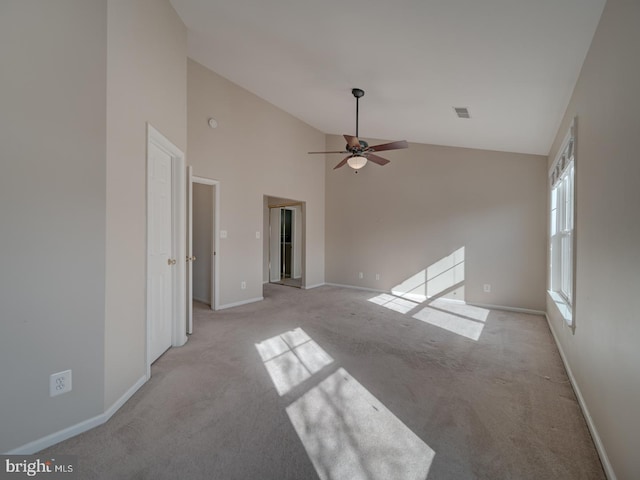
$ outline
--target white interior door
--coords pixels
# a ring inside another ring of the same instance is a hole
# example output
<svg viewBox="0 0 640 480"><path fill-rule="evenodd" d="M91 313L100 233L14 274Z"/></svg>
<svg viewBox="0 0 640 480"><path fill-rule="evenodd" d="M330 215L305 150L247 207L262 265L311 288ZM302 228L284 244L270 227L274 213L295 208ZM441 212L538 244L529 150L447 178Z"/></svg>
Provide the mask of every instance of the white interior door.
<svg viewBox="0 0 640 480"><path fill-rule="evenodd" d="M172 257L172 157L154 144L150 144L148 152L148 192L149 196L148 213L148 251L147 306L150 317L149 334L150 362L154 361L172 345L173 278L173 271L177 260Z"/></svg>
<svg viewBox="0 0 640 480"><path fill-rule="evenodd" d="M281 279L281 214L281 208L270 208L270 269L269 267L270 275L270 282L279 282Z"/></svg>
<svg viewBox="0 0 640 480"><path fill-rule="evenodd" d="M188 165L187 170L187 239L186 276L186 285L187 323L187 334L193 334L193 262L195 259L193 255L193 200L192 167Z"/></svg>
<svg viewBox="0 0 640 480"><path fill-rule="evenodd" d="M302 276L302 209L300 205L296 205L294 208L294 216L292 237L293 247L293 254L292 256L293 260L292 277L299 280Z"/></svg>

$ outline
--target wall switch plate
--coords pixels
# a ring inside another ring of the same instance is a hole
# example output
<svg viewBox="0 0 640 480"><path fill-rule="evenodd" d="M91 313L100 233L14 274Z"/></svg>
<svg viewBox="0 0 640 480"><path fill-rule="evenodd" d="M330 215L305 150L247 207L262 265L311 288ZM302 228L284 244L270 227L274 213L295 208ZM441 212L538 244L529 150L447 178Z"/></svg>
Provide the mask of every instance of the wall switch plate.
<svg viewBox="0 0 640 480"><path fill-rule="evenodd" d="M256 239L260 239L261 238L261 234L260 231L256 231Z"/></svg>
<svg viewBox="0 0 640 480"><path fill-rule="evenodd" d="M227 231L225 230L221 230L220 233L220 238L227 238Z"/></svg>
<svg viewBox="0 0 640 480"><path fill-rule="evenodd" d="M241 284L241 289L244 289L242 290L246 289L246 281L242 281Z"/></svg>
<svg viewBox="0 0 640 480"><path fill-rule="evenodd" d="M358 274L358 278L361 279L363 279L363 272L359 272Z"/></svg>
<svg viewBox="0 0 640 480"><path fill-rule="evenodd" d="M66 371L60 372L50 375L50 397L52 397L68 392L72 390L72 373L71 369Z"/></svg>
<svg viewBox="0 0 640 480"><path fill-rule="evenodd" d="M484 284L483 287L484 292L486 293L490 293L491 291L491 285L489 284Z"/></svg>

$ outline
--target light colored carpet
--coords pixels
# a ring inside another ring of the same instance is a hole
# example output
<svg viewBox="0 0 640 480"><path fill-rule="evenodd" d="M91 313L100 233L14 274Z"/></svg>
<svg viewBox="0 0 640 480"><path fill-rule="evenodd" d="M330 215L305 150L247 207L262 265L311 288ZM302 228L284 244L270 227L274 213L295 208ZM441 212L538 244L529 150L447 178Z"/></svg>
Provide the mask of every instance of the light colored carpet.
<svg viewBox="0 0 640 480"><path fill-rule="evenodd" d="M442 302L419 305L376 293L327 286L307 291L265 284L264 301L215 313L196 303L194 311L194 333L184 347L169 350L152 367L152 379L104 425L45 450L47 454L78 454L80 479L319 479L457 479L605 479L602 467L544 317L476 308Z"/></svg>

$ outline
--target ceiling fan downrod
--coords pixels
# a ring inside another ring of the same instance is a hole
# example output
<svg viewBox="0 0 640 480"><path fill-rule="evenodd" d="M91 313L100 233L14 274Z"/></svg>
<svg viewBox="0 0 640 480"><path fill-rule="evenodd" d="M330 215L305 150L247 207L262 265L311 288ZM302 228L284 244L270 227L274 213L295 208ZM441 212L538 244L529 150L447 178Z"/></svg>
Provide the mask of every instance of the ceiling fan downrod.
<svg viewBox="0 0 640 480"><path fill-rule="evenodd" d="M365 92L361 89L357 88L353 88L352 91L353 96L356 98L356 137L359 137L359 98L363 97Z"/></svg>

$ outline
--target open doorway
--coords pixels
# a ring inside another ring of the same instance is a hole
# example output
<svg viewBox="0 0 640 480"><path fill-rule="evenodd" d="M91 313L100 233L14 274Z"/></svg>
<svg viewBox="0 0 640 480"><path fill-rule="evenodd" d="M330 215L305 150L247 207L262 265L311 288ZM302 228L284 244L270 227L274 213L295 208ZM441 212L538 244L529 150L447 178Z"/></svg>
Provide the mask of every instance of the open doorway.
<svg viewBox="0 0 640 480"><path fill-rule="evenodd" d="M188 284L188 312L187 333L193 333L193 302L199 302L208 306L213 310L218 310L219 300L218 243L219 211L219 181L191 175L189 168L190 186L188 198L189 206L188 249L187 260L188 270L187 274Z"/></svg>
<svg viewBox="0 0 640 480"><path fill-rule="evenodd" d="M304 286L304 202L276 197L265 196L265 251L267 259L265 271L268 282L300 288Z"/></svg>
<svg viewBox="0 0 640 480"><path fill-rule="evenodd" d="M193 187L193 258L193 285L192 300L201 302L211 307L215 304L213 265L213 257L215 253L213 242L213 237L215 210L215 197L214 192L215 186L194 182Z"/></svg>

